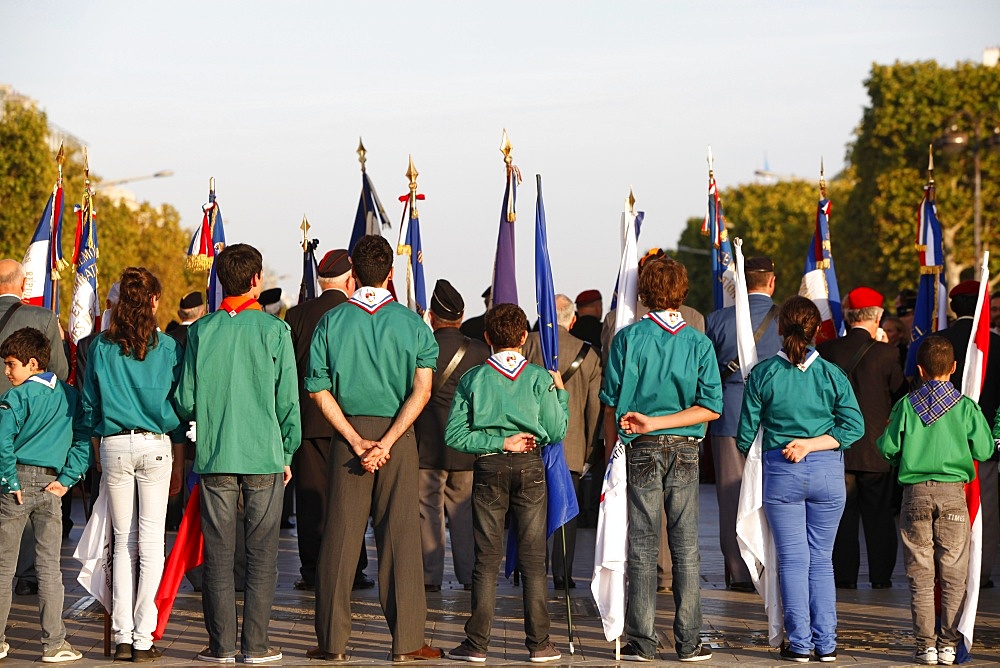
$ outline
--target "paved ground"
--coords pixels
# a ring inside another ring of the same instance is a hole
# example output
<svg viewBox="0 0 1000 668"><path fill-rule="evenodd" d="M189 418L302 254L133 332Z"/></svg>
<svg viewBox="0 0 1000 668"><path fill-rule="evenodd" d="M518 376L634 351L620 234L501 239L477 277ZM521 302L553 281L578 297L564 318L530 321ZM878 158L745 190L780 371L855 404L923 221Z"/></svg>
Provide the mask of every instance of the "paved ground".
<svg viewBox="0 0 1000 668"><path fill-rule="evenodd" d="M717 509L713 486L701 486L701 521L703 636L714 652L713 659L700 665L733 664L775 665L782 663L766 643L766 620L758 596L725 591L722 561L718 548ZM839 633L839 665L855 666L908 664L912 659L912 636L909 611L909 597L901 564L894 575L895 588L875 591L865 586L866 572L863 564L858 591L838 591ZM581 529L574 575L579 587L571 592L575 654L569 655L566 604L557 592L550 591L553 639L564 655L560 664L614 665L613 645L604 640L596 608L588 592L594 531ZM271 623L271 642L285 653L282 665L326 665L305 659L305 651L315 644L312 593L294 591L292 585L299 575L294 530L283 532L279 558L280 576ZM112 664L103 654L103 619L75 579L80 566L69 555L82 527L82 517L63 552L68 638L86 657L75 665L95 666ZM203 623L200 598L185 582L165 637L159 645L166 653L160 665L189 665L208 641ZM376 589L357 594L353 604L354 631L348 650L351 665L386 664L390 658L388 629L381 616ZM428 595L427 641L446 650L463 640L463 625L470 606L470 596L455 580L449 559L442 593ZM492 665L526 663L519 590L501 576L499 580L498 609L489 661ZM41 659L36 597L15 597L7 637L12 647L6 666L30 664ZM1000 588L981 592L973 665L1000 665ZM661 594L656 622L664 646L671 649L672 597ZM376 573L374 545L369 537L369 573ZM658 659L678 665L673 651L662 651ZM1000 566L994 569L1000 584Z"/></svg>

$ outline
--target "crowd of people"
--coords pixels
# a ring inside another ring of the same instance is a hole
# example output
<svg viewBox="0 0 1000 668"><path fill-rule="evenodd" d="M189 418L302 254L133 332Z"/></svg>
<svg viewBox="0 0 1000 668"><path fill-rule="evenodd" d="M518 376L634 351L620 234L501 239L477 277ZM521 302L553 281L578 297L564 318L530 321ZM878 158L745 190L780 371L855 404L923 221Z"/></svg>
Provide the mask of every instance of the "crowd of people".
<svg viewBox="0 0 1000 668"><path fill-rule="evenodd" d="M484 316L465 319L465 301L446 279L437 280L424 318L396 301L391 291L393 248L377 234L325 254L318 266L320 295L276 317L262 307L263 259L249 244L228 245L214 260L225 300L209 315L201 292L184 296L169 336L156 328L162 286L146 268L128 267L109 292L102 330L76 344L74 386L55 314L21 303L24 272L14 260L0 260L0 354L6 367L0 393L0 579L38 592L44 663L80 659L66 639L59 558L68 489L90 477L93 492L106 495L114 538L112 626L117 661L149 662L162 656L153 641L166 529L177 523L185 498L186 463L198 477L205 560L199 583L210 644L196 658L212 663L268 663L283 657L269 641L268 624L276 586L278 542L292 481L301 571L295 588L315 591L316 661L347 661L351 591L375 585L366 575L365 534L370 521L378 554L379 600L391 634L394 662L442 658L484 663L488 656L506 525L512 526L524 607L525 644L532 663L562 658L549 633L547 572L556 588L573 588L576 522L565 525L565 540L546 543L544 447L562 441L574 488L593 466L599 472L620 441L627 466L628 560L623 660L652 661L660 644L654 625L658 593L672 592L674 648L681 662L707 661L713 654L701 641L698 487L706 458L716 486L726 586L745 593L756 587L735 538L744 456L762 431L764 510L777 546L785 638L779 656L792 662L836 660L836 590L857 588L860 565L859 526L863 528L872 589L889 589L900 542L911 595L918 664L954 663L969 564L969 517L962 489L979 467L984 532L981 583L988 588L1000 531L993 425L1000 396L1000 356L992 355L978 404L958 392L979 284L966 280L949 293L956 322L920 343L914 377L904 377L910 295L899 296L896 316L886 315L880 293L860 285L843 302L847 336L815 344L821 313L802 296L774 304L775 266L768 257L749 258L743 268L759 365L744 379L738 358L735 306L703 316L683 303L689 290L686 268L654 248L639 264L637 321L615 332L616 312L605 315L599 291L557 296L558 370L545 371L540 340L519 306L487 302ZM472 594L465 641L446 653L425 643L426 595L442 589L447 527L457 581ZM0 659L10 650L3 637L12 599L10 586L0 588ZM934 572L942 590L940 626L934 626ZM243 625L237 620L236 591L243 591Z"/></svg>

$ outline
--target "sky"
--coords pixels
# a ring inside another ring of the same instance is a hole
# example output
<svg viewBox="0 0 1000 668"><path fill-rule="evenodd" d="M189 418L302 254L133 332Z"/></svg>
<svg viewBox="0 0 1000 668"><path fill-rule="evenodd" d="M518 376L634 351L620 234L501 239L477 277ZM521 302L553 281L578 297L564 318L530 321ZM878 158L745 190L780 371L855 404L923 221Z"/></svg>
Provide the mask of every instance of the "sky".
<svg viewBox="0 0 1000 668"><path fill-rule="evenodd" d="M799 2L760 1L672 2L278 2L173 0L169 2L0 0L0 81L36 100L52 122L85 142L93 171L109 181L172 169L174 176L128 184L140 200L177 207L187 229L199 224L210 176L215 178L229 242L248 242L261 249L270 273L294 303L302 271L300 220L306 214L321 252L348 244L360 193L359 136L367 149L367 170L394 226L383 234L396 245L409 155L419 172L420 216L428 297L437 278L448 278L465 297L468 317L482 313L478 294L490 284L505 177L500 145L505 127L525 181L518 192L516 228L519 302L533 318L535 173L542 176L555 290L573 296L588 288L600 289L608 307L621 255L620 218L630 186L645 217L640 247L675 247L687 218L704 216L707 197L707 149L711 144L719 187L752 182L756 168L816 179L822 157L829 178L843 168L847 149L868 99L863 85L873 63L925 60L981 62L983 48L1000 44L1000 3L982 0ZM806 231L815 211L802 211ZM395 284L405 285L400 259ZM737 237L741 221L728 220Z"/></svg>

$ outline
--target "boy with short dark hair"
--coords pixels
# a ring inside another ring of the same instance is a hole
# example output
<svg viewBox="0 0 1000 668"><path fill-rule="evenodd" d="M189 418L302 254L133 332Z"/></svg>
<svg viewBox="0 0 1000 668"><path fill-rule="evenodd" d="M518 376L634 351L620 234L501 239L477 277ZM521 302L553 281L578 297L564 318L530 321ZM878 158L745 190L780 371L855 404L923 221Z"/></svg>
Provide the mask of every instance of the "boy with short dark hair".
<svg viewBox="0 0 1000 668"><path fill-rule="evenodd" d="M485 663L494 614L497 574L503 553L504 520L509 506L517 527L518 562L522 576L526 642L532 663L555 661L562 657L549 638L549 617L546 605L546 488L544 463L536 447L563 440L569 422L568 397L559 374L528 363L519 351L527 336L527 319L519 306L503 303L490 309L485 316L485 338L495 352L485 363L468 371L461 379L454 398L445 433L446 444L457 450L479 455L474 465L473 498L473 525L475 545L471 616L464 627L468 638L448 654L451 659Z"/></svg>
<svg viewBox="0 0 1000 668"><path fill-rule="evenodd" d="M9 647L4 636L11 603L11 582L14 576L22 533L29 517L34 525L36 563L43 650L42 661L48 663L74 661L83 656L65 640L66 630L62 618L64 595L60 562L62 536L61 499L71 486L82 479L91 462L90 442L82 421L82 408L79 393L46 369L49 359L50 343L43 333L33 328L23 328L16 331L0 344L0 356L4 361L4 372L13 387L0 397L0 565L0 660L8 655Z"/></svg>
<svg viewBox="0 0 1000 668"><path fill-rule="evenodd" d="M973 460L985 461L993 454L994 446L989 427L978 404L956 390L949 380L956 367L952 343L940 336L928 336L921 343L917 353L918 370L923 384L894 405L886 430L876 443L883 456L899 469L898 479L903 488L900 527L906 571L911 591L911 605L916 643L915 662L929 665L951 665L955 660L960 634L957 627L965 599L968 569L970 520L963 487L976 475ZM940 632L935 634L934 586L936 571L941 590Z"/></svg>

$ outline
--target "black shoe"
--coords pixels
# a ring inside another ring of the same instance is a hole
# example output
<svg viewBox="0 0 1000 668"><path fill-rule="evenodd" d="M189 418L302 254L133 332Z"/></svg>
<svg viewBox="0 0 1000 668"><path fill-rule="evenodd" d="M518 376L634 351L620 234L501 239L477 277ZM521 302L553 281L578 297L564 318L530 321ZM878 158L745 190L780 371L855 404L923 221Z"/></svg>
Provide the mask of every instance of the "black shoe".
<svg viewBox="0 0 1000 668"><path fill-rule="evenodd" d="M982 589L990 589L994 588L994 583L992 579L988 579L980 585L981 590Z"/></svg>
<svg viewBox="0 0 1000 668"><path fill-rule="evenodd" d="M370 589L375 587L375 581L363 574L355 578L352 588L353 591Z"/></svg>
<svg viewBox="0 0 1000 668"><path fill-rule="evenodd" d="M654 661L655 657L644 655L634 643L630 641L623 648L622 646L620 654L622 660L627 661L646 662L650 662Z"/></svg>
<svg viewBox="0 0 1000 668"><path fill-rule="evenodd" d="M150 662L160 658L162 654L159 649L154 646L156 645L152 645L148 650L134 649L132 651L132 662Z"/></svg>
<svg viewBox="0 0 1000 668"><path fill-rule="evenodd" d="M441 591L441 586L432 584L425 584L424 587L425 593L436 593Z"/></svg>
<svg viewBox="0 0 1000 668"><path fill-rule="evenodd" d="M779 654L780 658L788 661L805 663L810 661L810 656L807 652L805 654L792 651L787 645L783 644L780 649Z"/></svg>
<svg viewBox="0 0 1000 668"><path fill-rule="evenodd" d="M713 655L712 651L707 646L701 645L697 653L683 657L679 657L679 661L684 662L697 662L711 659Z"/></svg>
<svg viewBox="0 0 1000 668"><path fill-rule="evenodd" d="M314 591L315 587L314 583L309 582L304 579L299 579L294 583L293 588L299 591Z"/></svg>
<svg viewBox="0 0 1000 668"><path fill-rule="evenodd" d="M814 660L821 662L831 662L835 661L837 657L837 652L835 648L832 652L826 653L821 653L817 651L814 651Z"/></svg>
<svg viewBox="0 0 1000 668"><path fill-rule="evenodd" d="M470 582L470 584L463 584L463 590L467 591L471 591L473 590L473 586Z"/></svg>
<svg viewBox="0 0 1000 668"><path fill-rule="evenodd" d="M21 596L30 596L37 595L38 591L38 582L19 579L14 590L15 594Z"/></svg>
<svg viewBox="0 0 1000 668"><path fill-rule="evenodd" d="M853 590L857 589L857 583L849 581L835 581L835 587L838 589L844 589Z"/></svg>
<svg viewBox="0 0 1000 668"><path fill-rule="evenodd" d="M731 582L728 586L728 590L732 591L744 593L755 593L755 589L754 585L750 582Z"/></svg>
<svg viewBox="0 0 1000 668"><path fill-rule="evenodd" d="M893 587L891 581L884 581L882 582L871 582L872 589L888 589Z"/></svg>
<svg viewBox="0 0 1000 668"><path fill-rule="evenodd" d="M131 661L133 656L133 648L132 644L126 643L121 643L116 646L113 661Z"/></svg>
<svg viewBox="0 0 1000 668"><path fill-rule="evenodd" d="M572 589L576 588L576 583L571 577L568 581L561 577L553 577L553 583L555 590L564 590L568 584L568 588Z"/></svg>

